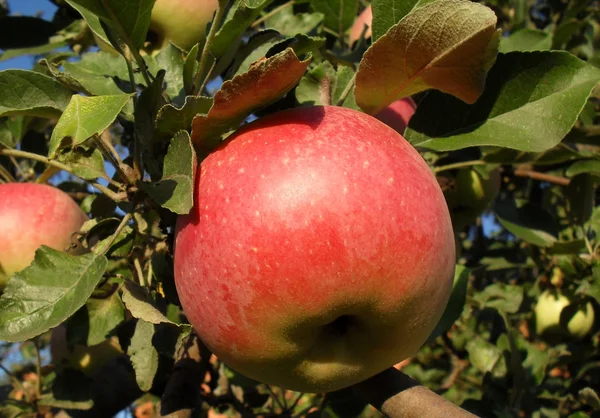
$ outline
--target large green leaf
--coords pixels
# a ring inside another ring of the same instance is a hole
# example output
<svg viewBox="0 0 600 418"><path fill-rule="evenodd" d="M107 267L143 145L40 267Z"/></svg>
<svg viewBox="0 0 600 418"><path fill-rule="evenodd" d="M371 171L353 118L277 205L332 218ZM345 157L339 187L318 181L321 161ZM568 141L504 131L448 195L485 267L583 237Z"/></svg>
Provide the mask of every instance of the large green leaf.
<svg viewBox="0 0 600 418"><path fill-rule="evenodd" d="M155 0L68 0L68 3L80 11L86 18L86 11L91 13L102 20L134 48L139 49L145 40L150 23L151 13Z"/></svg>
<svg viewBox="0 0 600 418"><path fill-rule="evenodd" d="M476 103L469 105L449 95L432 91L419 105L404 136L414 145L437 150L453 150L482 145L503 147L532 152L546 151L558 144L574 125L592 90L600 80L600 70L565 52L515 52L500 56L488 75L485 91Z"/></svg>
<svg viewBox="0 0 600 418"><path fill-rule="evenodd" d="M471 270L462 265L457 265L455 271L452 291L450 298L442 316L442 317L429 337L427 341L432 341L440 335L447 331L461 315L463 311L466 299L467 291Z"/></svg>
<svg viewBox="0 0 600 418"><path fill-rule="evenodd" d="M0 71L0 116L13 115L31 115L45 117L55 117L60 115L68 105L72 92L65 88L58 82L47 76L33 71L17 70Z"/></svg>
<svg viewBox="0 0 600 418"><path fill-rule="evenodd" d="M23 341L41 334L58 325L73 314L84 305L101 279L107 265L107 259L102 255L90 254L74 256L43 246L36 253L34 262L28 267L12 276L0 300L0 340L15 342Z"/></svg>
<svg viewBox="0 0 600 418"><path fill-rule="evenodd" d="M127 354L129 355L134 368L137 382L140 388L144 391L148 391L151 387L158 368L158 352L151 342L155 334L155 326L152 324L143 320L138 320L135 329L131 342L127 350Z"/></svg>
<svg viewBox="0 0 600 418"><path fill-rule="evenodd" d="M57 150L68 140L72 146L80 145L88 139L95 135L100 134L110 126L130 99L131 95L102 96L92 97L87 97L78 95L74 95L54 129L50 140L49 151L50 157L54 156Z"/></svg>

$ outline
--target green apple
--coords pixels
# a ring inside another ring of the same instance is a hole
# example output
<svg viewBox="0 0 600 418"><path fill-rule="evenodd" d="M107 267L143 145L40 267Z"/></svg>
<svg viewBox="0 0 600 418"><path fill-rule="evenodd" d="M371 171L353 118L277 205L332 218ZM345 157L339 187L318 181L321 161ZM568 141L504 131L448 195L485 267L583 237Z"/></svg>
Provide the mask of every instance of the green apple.
<svg viewBox="0 0 600 418"><path fill-rule="evenodd" d="M0 185L0 292L2 292L10 276L26 267L33 261L35 252L42 244L58 250L65 250L70 246L72 235L78 231L84 222L88 219L86 215L72 199L65 193L56 188L47 185L28 183L9 183Z"/></svg>
<svg viewBox="0 0 600 418"><path fill-rule="evenodd" d="M564 336L580 339L589 334L594 324L595 317L593 305L589 302L578 306L573 305L573 298L571 295L562 293L558 291L545 290L539 297L535 308L536 330L538 335L543 336L559 337Z"/></svg>
<svg viewBox="0 0 600 418"><path fill-rule="evenodd" d="M486 178L476 170L471 168L464 168L458 170L454 178L454 187L446 190L444 194L451 213L453 224L457 231L462 229L466 226L473 223L498 195L500 190L501 182L501 175L498 169L491 170Z"/></svg>
<svg viewBox="0 0 600 418"><path fill-rule="evenodd" d="M204 343L228 366L252 379L290 389L307 392L335 391L366 379L398 363L417 352L433 330L444 310L452 288L455 256L454 238L448 209L438 183L423 158L401 135L372 116L350 109L331 106L284 110L246 125L202 161L196 180L195 205L189 215L178 218L175 248L175 283L185 314Z"/></svg>
<svg viewBox="0 0 600 418"><path fill-rule="evenodd" d="M151 19L150 30L160 38L158 44L169 42L188 52L196 43L203 43L206 36L206 28L208 23L212 21L214 12L217 8L218 0L157 0L154 5L152 12Z"/></svg>
<svg viewBox="0 0 600 418"><path fill-rule="evenodd" d="M112 337L94 346L76 345L69 347L67 343L67 330L64 325L60 325L52 331L50 345L51 359L54 364L66 364L75 369L81 371L87 375L92 376L102 368L107 363L123 354L117 337Z"/></svg>

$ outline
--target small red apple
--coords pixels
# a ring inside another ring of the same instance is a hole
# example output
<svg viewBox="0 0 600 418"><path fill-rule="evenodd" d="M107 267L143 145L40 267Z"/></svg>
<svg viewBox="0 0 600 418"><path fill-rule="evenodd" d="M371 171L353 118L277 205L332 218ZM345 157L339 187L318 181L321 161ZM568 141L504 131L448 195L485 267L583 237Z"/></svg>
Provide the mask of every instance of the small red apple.
<svg viewBox="0 0 600 418"><path fill-rule="evenodd" d="M412 98L408 97L395 101L375 115L375 117L394 129L401 134L403 134L407 127L411 117L413 116L416 110L416 104Z"/></svg>
<svg viewBox="0 0 600 418"><path fill-rule="evenodd" d="M372 24L372 8L370 4L361 12L354 22L350 30L349 40L351 45L355 42L360 39L362 33L365 31L364 38L370 38L372 34L371 26Z"/></svg>
<svg viewBox="0 0 600 418"><path fill-rule="evenodd" d="M416 353L442 316L452 287L455 255L454 240L448 209L438 183L422 157L401 135L373 117L351 109L330 106L295 108L267 116L240 129L202 162L196 180L195 205L190 214L178 219L175 249L175 282L185 313L202 340L218 357L235 370L254 379L297 391L320 392L337 390L366 379Z"/></svg>
<svg viewBox="0 0 600 418"><path fill-rule="evenodd" d="M84 222L88 219L86 215L68 195L57 188L46 185L27 183L9 183L0 185L0 292L3 290L9 277L16 272L26 267L33 261L35 252L42 244L58 250L63 250L70 246L72 234L78 231Z"/></svg>

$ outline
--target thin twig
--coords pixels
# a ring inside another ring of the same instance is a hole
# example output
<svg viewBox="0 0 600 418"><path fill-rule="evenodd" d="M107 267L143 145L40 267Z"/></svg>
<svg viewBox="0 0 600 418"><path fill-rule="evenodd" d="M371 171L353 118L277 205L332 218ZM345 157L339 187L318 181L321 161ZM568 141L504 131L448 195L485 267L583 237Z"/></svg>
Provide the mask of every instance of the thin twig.
<svg viewBox="0 0 600 418"><path fill-rule="evenodd" d="M539 172L526 169L517 169L514 171L514 175L520 177L525 177L530 178L534 180L538 180L563 186L568 186L570 183L570 179L563 177L551 175Z"/></svg>
<svg viewBox="0 0 600 418"><path fill-rule="evenodd" d="M136 270L137 276L138 274L138 279L140 286L144 287L145 285L144 281L144 277L140 262L138 258L136 257L134 260L134 265Z"/></svg>
<svg viewBox="0 0 600 418"><path fill-rule="evenodd" d="M26 152L20 150L10 149L0 149L0 155L12 156L21 158L25 158L43 163L58 168L67 172L70 174L75 175L71 169L71 168L59 162L38 154ZM127 200L127 193L123 192L117 193L98 183L90 180L82 179L84 180L113 200L118 202ZM109 183L121 189L122 185L109 179Z"/></svg>
<svg viewBox="0 0 600 418"><path fill-rule="evenodd" d="M36 367L37 380L36 383L36 399L40 399L42 393L41 386L42 379L41 374L41 352L38 338L34 338L33 341L35 347Z"/></svg>
<svg viewBox="0 0 600 418"><path fill-rule="evenodd" d="M133 184L136 180L130 178L124 170L124 164L120 157L110 142L106 140L103 136L98 135L94 135L93 140L107 160L113 165L116 171L119 176L125 183L129 184Z"/></svg>
<svg viewBox="0 0 600 418"><path fill-rule="evenodd" d="M22 169L20 165L16 159L12 156L9 156L9 158L11 162L15 167L15 168L20 176L25 180L28 177Z"/></svg>
<svg viewBox="0 0 600 418"><path fill-rule="evenodd" d="M211 47L215 36L219 28L220 23L225 11L225 7L221 7L221 2L218 2L218 4L212 24L204 45L199 63L198 69L194 81L194 88L193 95L200 95L200 86L205 83L200 83L203 72L204 73Z"/></svg>
<svg viewBox="0 0 600 418"><path fill-rule="evenodd" d="M286 8L293 5L295 1L296 0L291 0L275 8L269 12L259 18L250 25L250 29L254 29L262 23L268 19L281 11Z"/></svg>
<svg viewBox="0 0 600 418"><path fill-rule="evenodd" d="M356 76L356 72L349 81L341 95L336 104L336 106L342 106L345 100L349 94L353 87L355 82Z"/></svg>
<svg viewBox="0 0 600 418"><path fill-rule="evenodd" d="M437 173L450 170L468 167L479 165L483 165L488 164L488 163L482 160L473 160L471 161L467 161L459 162L433 168L434 173Z"/></svg>
<svg viewBox="0 0 600 418"><path fill-rule="evenodd" d="M113 234L111 238L104 246L100 251L99 249L99 253L104 254L107 252L114 243L120 234L127 224L132 218L133 217L131 213L127 213L123 218L121 222L114 233Z"/></svg>
<svg viewBox="0 0 600 418"><path fill-rule="evenodd" d="M7 181L6 182L10 183L12 182L16 182L16 180L13 176L4 166L0 165L0 177Z"/></svg>

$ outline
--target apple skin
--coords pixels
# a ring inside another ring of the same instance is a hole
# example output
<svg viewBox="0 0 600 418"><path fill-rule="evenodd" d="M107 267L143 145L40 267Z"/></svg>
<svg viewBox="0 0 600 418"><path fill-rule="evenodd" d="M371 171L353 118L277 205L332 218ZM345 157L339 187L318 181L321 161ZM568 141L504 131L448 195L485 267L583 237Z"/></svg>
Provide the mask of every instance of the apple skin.
<svg viewBox="0 0 600 418"><path fill-rule="evenodd" d="M202 162L196 180L195 205L189 215L178 218L175 248L175 282L185 314L204 343L233 370L265 383L303 392L326 392L346 387L368 378L414 354L426 340L443 313L453 284L455 252L451 221L441 189L427 164L413 147L395 131L369 115L346 108L317 106L284 110L244 126Z"/></svg>
<svg viewBox="0 0 600 418"><path fill-rule="evenodd" d="M581 339L588 335L593 328L595 317L593 306L591 302L587 302L585 306L581 306L566 324L561 324L560 320L561 314L566 307L572 304L572 296L561 293L547 290L540 295L535 308L536 326L536 331L539 336L562 337L570 337L576 339Z"/></svg>
<svg viewBox="0 0 600 418"><path fill-rule="evenodd" d="M33 260L37 249L43 245L59 250L64 250L69 247L73 233L77 232L84 222L88 220L87 216L67 194L56 188L47 185L28 183L9 183L0 185L0 292L2 292L10 276L28 266Z"/></svg>
<svg viewBox="0 0 600 418"><path fill-rule="evenodd" d="M169 41L185 51L189 51L196 43L201 43L205 40L206 34L206 26L213 19L213 15L217 8L218 4L218 0L157 0L154 5L151 18L150 30L156 34L165 41Z"/></svg>
<svg viewBox="0 0 600 418"><path fill-rule="evenodd" d="M367 28L364 35L365 38L370 38L372 34L372 7L373 6L369 5L359 14L350 30L349 41L350 45L359 40L363 31L366 25Z"/></svg>
<svg viewBox="0 0 600 418"><path fill-rule="evenodd" d="M75 345L69 350L67 339L67 330L64 325L60 325L53 330L51 335L50 346L51 359L54 364L66 363L72 368L79 370L89 376L93 375L109 362L123 354L117 337L112 337L94 346Z"/></svg>
<svg viewBox="0 0 600 418"><path fill-rule="evenodd" d="M413 116L416 110L416 104L412 98L408 97L396 101L391 104L375 115L375 117L401 134L403 134L407 127L411 117Z"/></svg>

